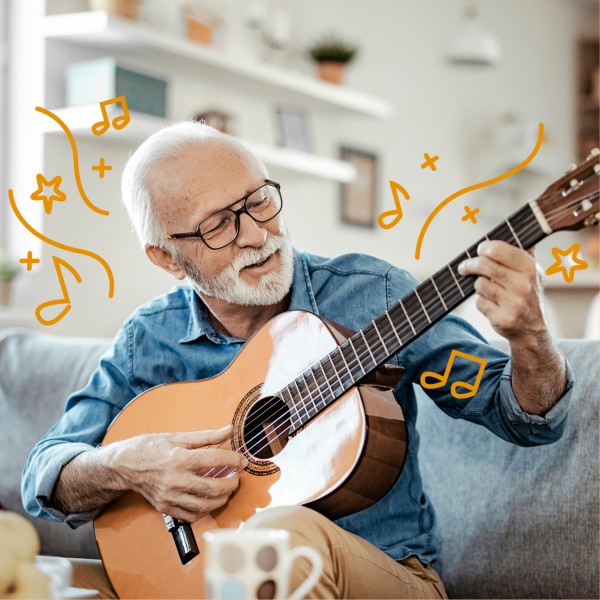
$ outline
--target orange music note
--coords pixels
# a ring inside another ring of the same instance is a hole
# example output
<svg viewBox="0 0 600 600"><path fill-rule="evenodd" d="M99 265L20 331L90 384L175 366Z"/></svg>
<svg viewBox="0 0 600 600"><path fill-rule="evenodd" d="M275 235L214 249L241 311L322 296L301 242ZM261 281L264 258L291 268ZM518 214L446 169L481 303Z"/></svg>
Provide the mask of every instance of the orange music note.
<svg viewBox="0 0 600 600"><path fill-rule="evenodd" d="M112 126L117 130L123 129L130 121L130 117L126 102L125 95L99 102L102 113L103 120L92 125L91 129L94 135L99 136L105 133L109 129L110 125L107 109L108 105L121 103L123 112L123 114L117 116L112 119Z"/></svg>
<svg viewBox="0 0 600 600"><path fill-rule="evenodd" d="M389 229L394 227L403 217L403 213L398 192L399 190L407 201L410 199L410 195L403 186L392 180L389 180L391 190L394 198L395 208L391 210L381 213L378 217L378 224L383 229ZM385 220L391 217L391 221L387 222Z"/></svg>
<svg viewBox="0 0 600 600"><path fill-rule="evenodd" d="M72 273L79 284L82 280L78 272L67 262L53 255L53 261L63 296L58 299L48 301L41 304L36 308L35 313L37 320L42 324L48 326L55 324L63 318L71 309L71 303L69 294L65 282L61 267L64 267ZM51 319L45 319L42 315L42 311L48 307L66 305L58 315Z"/></svg>
<svg viewBox="0 0 600 600"><path fill-rule="evenodd" d="M445 385L452 367L454 360L457 356L469 360L471 360L480 364L478 373L473 384L462 381L454 382L451 386L451 394L454 398L461 399L471 398L476 395L482 377L487 360L453 349L443 375L433 372L425 372L421 375L420 384L423 388L430 389L434 389L439 388ZM465 388L468 392L458 392L457 388ZM426 379L435 380L430 384Z"/></svg>

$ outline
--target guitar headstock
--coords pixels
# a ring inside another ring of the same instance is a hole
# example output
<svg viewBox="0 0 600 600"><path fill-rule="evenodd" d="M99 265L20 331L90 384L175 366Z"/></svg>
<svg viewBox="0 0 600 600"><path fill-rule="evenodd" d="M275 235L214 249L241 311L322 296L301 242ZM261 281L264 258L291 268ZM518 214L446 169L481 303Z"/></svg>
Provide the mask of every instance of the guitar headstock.
<svg viewBox="0 0 600 600"><path fill-rule="evenodd" d="M567 174L549 186L543 194L537 199L537 203L552 231L568 229L574 230L599 223L600 217L599 192L600 184L600 151L596 148L590 153L585 162L568 171Z"/></svg>

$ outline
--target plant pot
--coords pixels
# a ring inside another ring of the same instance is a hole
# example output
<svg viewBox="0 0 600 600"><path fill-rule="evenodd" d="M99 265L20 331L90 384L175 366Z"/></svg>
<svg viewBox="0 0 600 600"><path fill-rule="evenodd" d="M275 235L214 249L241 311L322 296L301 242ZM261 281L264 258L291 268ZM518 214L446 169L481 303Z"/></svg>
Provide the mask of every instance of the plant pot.
<svg viewBox="0 0 600 600"><path fill-rule="evenodd" d="M91 10L103 10L116 15L134 20L137 20L139 12L139 8L140 0L89 0L89 3Z"/></svg>
<svg viewBox="0 0 600 600"><path fill-rule="evenodd" d="M328 61L323 61L318 63L318 70L319 78L325 81L336 84L341 84L344 79L346 66L344 63Z"/></svg>
<svg viewBox="0 0 600 600"><path fill-rule="evenodd" d="M0 279L0 306L8 306L10 302L11 280Z"/></svg>

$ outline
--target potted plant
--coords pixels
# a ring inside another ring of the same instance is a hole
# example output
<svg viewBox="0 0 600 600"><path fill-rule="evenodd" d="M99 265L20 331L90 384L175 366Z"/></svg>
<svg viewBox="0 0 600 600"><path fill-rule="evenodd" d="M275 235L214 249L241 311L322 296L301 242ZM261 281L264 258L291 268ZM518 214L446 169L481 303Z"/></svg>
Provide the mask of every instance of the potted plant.
<svg viewBox="0 0 600 600"><path fill-rule="evenodd" d="M345 73L345 66L357 56L358 48L355 44L350 43L333 34L330 34L316 41L309 49L309 54L313 60L318 63L319 71L319 77L324 80L338 84L342 83Z"/></svg>
<svg viewBox="0 0 600 600"><path fill-rule="evenodd" d="M18 267L9 259L7 255L0 250L0 306L5 306L9 304L10 296L10 288L12 279L18 274Z"/></svg>

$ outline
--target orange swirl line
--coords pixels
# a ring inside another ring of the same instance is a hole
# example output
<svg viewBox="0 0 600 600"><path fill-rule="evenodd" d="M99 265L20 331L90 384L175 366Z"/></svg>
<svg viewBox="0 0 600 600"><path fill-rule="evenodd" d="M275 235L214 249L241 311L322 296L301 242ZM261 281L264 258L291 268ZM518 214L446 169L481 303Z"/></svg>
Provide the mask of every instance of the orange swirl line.
<svg viewBox="0 0 600 600"><path fill-rule="evenodd" d="M42 107L37 106L35 110L44 114L54 119L63 130L67 137L70 143L73 156L74 175L80 195L88 207L93 211L102 215L106 216L110 215L109 211L96 207L88 198L82 185L79 170L79 163L77 147L73 136L71 132L64 122L56 115L52 112Z"/></svg>
<svg viewBox="0 0 600 600"><path fill-rule="evenodd" d="M90 251L69 246L53 240L45 236L33 228L25 219L20 212L15 202L14 197L13 190L9 188L8 194L11 207L16 216L23 226L35 236L44 242L57 248L70 252L87 256L97 261L102 265L106 272L109 280L109 288L108 297L111 298L114 296L114 277L111 269L108 263L100 256Z"/></svg>
<svg viewBox="0 0 600 600"><path fill-rule="evenodd" d="M477 184L473 184L454 193L442 201L431 213L425 222L422 228L417 241L415 252L415 259L420 260L421 247L427 229L435 217L446 205L459 196L474 190L492 185L515 174L529 164L537 154L541 146L544 135L544 123L539 122L538 137L535 146L527 158L517 166L505 173L501 175Z"/></svg>

